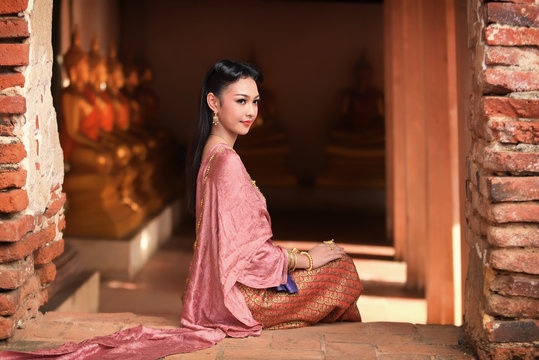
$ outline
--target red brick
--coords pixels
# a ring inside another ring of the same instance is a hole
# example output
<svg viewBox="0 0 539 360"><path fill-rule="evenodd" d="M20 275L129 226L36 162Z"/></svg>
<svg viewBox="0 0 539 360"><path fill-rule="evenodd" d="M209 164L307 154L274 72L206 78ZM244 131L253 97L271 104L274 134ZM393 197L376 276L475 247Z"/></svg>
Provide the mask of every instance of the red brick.
<svg viewBox="0 0 539 360"><path fill-rule="evenodd" d="M512 318L539 318L539 300L525 297L508 297L492 294L487 297L487 312L491 315Z"/></svg>
<svg viewBox="0 0 539 360"><path fill-rule="evenodd" d="M518 46L535 45L539 45L539 29L535 28L517 27L500 27L497 25L489 25L484 31L487 44L490 45Z"/></svg>
<svg viewBox="0 0 539 360"><path fill-rule="evenodd" d="M485 60L487 65L519 66L522 67L534 67L539 65L539 50L535 48L503 47L505 46L492 46L487 48Z"/></svg>
<svg viewBox="0 0 539 360"><path fill-rule="evenodd" d="M58 221L58 232L62 232L65 229L66 225L65 215L62 214L59 218Z"/></svg>
<svg viewBox="0 0 539 360"><path fill-rule="evenodd" d="M0 221L0 241L5 242L11 242L20 240L23 236L34 229L36 224L36 217L29 215L23 216L16 216L10 219Z"/></svg>
<svg viewBox="0 0 539 360"><path fill-rule="evenodd" d="M491 1L500 2L507 2L514 3L531 4L537 4L537 0L493 0Z"/></svg>
<svg viewBox="0 0 539 360"><path fill-rule="evenodd" d="M50 243L39 249L34 253L34 264L41 265L49 263L63 253L64 249L64 239L60 239Z"/></svg>
<svg viewBox="0 0 539 360"><path fill-rule="evenodd" d="M56 234L55 225L49 225L46 229L33 233L27 234L19 241L11 243L6 243L0 244L0 262L8 262L21 259L31 254L36 250L55 239Z"/></svg>
<svg viewBox="0 0 539 360"><path fill-rule="evenodd" d="M31 256L28 256L24 259L4 264L0 264L0 289L15 289L21 286L34 272L34 265Z"/></svg>
<svg viewBox="0 0 539 360"><path fill-rule="evenodd" d="M29 202L28 197L26 190L18 189L6 191L4 192L0 192L0 212L5 213L11 213L18 212L23 210L27 207Z"/></svg>
<svg viewBox="0 0 539 360"><path fill-rule="evenodd" d="M14 131L15 125L13 119L12 119L8 117L4 117L0 116L0 136L14 136Z"/></svg>
<svg viewBox="0 0 539 360"><path fill-rule="evenodd" d="M0 294L0 315L4 316L8 315L12 315L16 313L19 307L25 300L29 295L37 294L39 290L39 284L35 276L31 276L20 288L7 292Z"/></svg>
<svg viewBox="0 0 539 360"><path fill-rule="evenodd" d="M487 234L487 224L484 220L477 212L473 211L472 207L470 203L468 202L466 210L467 210L467 215L469 226L474 233L481 236L481 237L485 237ZM469 209L472 209L470 213Z"/></svg>
<svg viewBox="0 0 539 360"><path fill-rule="evenodd" d="M0 43L0 66L25 66L29 64L29 44L4 44Z"/></svg>
<svg viewBox="0 0 539 360"><path fill-rule="evenodd" d="M514 151L498 150L491 148L485 148L482 155L483 157L483 166L488 170L505 172L524 173L539 172L539 153L531 152L520 152Z"/></svg>
<svg viewBox="0 0 539 360"><path fill-rule="evenodd" d="M25 18L21 17L17 17L13 16L14 17L6 17L0 18L0 38L14 38L29 37L28 24Z"/></svg>
<svg viewBox="0 0 539 360"><path fill-rule="evenodd" d="M25 83L25 77L20 73L9 73L5 74L0 74L0 90L1 90L12 87L17 86L23 87Z"/></svg>
<svg viewBox="0 0 539 360"><path fill-rule="evenodd" d="M15 188L19 188L23 187L26 183L27 171L23 169L9 170L0 170L0 189Z"/></svg>
<svg viewBox="0 0 539 360"><path fill-rule="evenodd" d="M523 99L495 96L485 96L483 99L483 108L485 116L498 116L528 118L536 119L539 118L539 99Z"/></svg>
<svg viewBox="0 0 539 360"><path fill-rule="evenodd" d="M17 164L27 156L27 153L25 149L24 144L20 143L14 143L10 144L0 144L0 164Z"/></svg>
<svg viewBox="0 0 539 360"><path fill-rule="evenodd" d="M490 284L490 290L505 296L522 296L535 298L539 298L539 281L534 277L516 274L511 274L509 275L497 275Z"/></svg>
<svg viewBox="0 0 539 360"><path fill-rule="evenodd" d="M49 263L49 264L36 268L36 274L39 276L41 285L42 284L48 284L52 282L55 278L56 274L56 267L54 263Z"/></svg>
<svg viewBox="0 0 539 360"><path fill-rule="evenodd" d="M482 190L483 195L487 196L492 202L527 201L539 200L539 176L530 176L528 177L488 177L484 178L485 190Z"/></svg>
<svg viewBox="0 0 539 360"><path fill-rule="evenodd" d="M17 309L17 306L20 300L21 289L20 288L7 292L2 292L0 295L0 315L2 316L11 315L15 313Z"/></svg>
<svg viewBox="0 0 539 360"><path fill-rule="evenodd" d="M539 227L535 224L509 224L511 225L499 226L490 226L487 231L487 238L489 243L494 246L501 247L532 247L539 248Z"/></svg>
<svg viewBox="0 0 539 360"><path fill-rule="evenodd" d="M478 354L479 352L480 359L499 360L536 360L539 355L539 350L532 344L514 343L516 344L509 344L502 347L491 347L487 350L479 349Z"/></svg>
<svg viewBox="0 0 539 360"><path fill-rule="evenodd" d="M11 337L13 331L15 326L14 319L11 317L0 317L0 339L5 339Z"/></svg>
<svg viewBox="0 0 539 360"><path fill-rule="evenodd" d="M495 342L533 342L539 339L539 322L531 320L524 320L510 321L496 320L484 324L487 331L488 340Z"/></svg>
<svg viewBox="0 0 539 360"><path fill-rule="evenodd" d="M44 214L47 218L49 218L55 215L61 210L65 203L66 199L66 194L62 193L61 197L51 202L48 206Z"/></svg>
<svg viewBox="0 0 539 360"><path fill-rule="evenodd" d="M0 14L12 14L20 12L26 10L28 6L28 0L10 0L8 1L1 1L0 4Z"/></svg>
<svg viewBox="0 0 539 360"><path fill-rule="evenodd" d="M489 3L487 8L488 16L488 21L508 25L530 27L539 27L539 10L537 6L531 5L517 5L509 3Z"/></svg>
<svg viewBox="0 0 539 360"><path fill-rule="evenodd" d="M492 203L479 193L473 186L469 184L468 191L471 196L472 207L485 219L493 223L499 224L515 222L539 222L539 203L530 201L529 202L511 203Z"/></svg>
<svg viewBox="0 0 539 360"><path fill-rule="evenodd" d="M9 115L20 114L24 114L26 111L26 101L24 97L18 96L12 96L0 95L0 114Z"/></svg>
<svg viewBox="0 0 539 360"><path fill-rule="evenodd" d="M493 140L503 143L516 143L539 144L539 122L533 121L514 121L510 119L491 119L488 123L488 125L492 139Z"/></svg>
<svg viewBox="0 0 539 360"><path fill-rule="evenodd" d="M520 272L539 275L539 252L535 252L527 249L512 249L499 249L491 250L490 257L490 263L493 268L501 270L505 270L515 272Z"/></svg>
<svg viewBox="0 0 539 360"><path fill-rule="evenodd" d="M527 71L503 69L485 69L484 76L485 90L488 92L504 93L511 92L518 92L539 90L539 73L536 71Z"/></svg>

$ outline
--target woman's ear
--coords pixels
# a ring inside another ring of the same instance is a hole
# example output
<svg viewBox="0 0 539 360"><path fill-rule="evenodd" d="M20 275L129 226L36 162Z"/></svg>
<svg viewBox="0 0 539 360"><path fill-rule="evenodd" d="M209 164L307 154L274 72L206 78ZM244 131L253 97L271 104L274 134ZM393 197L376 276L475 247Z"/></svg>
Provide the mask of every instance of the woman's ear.
<svg viewBox="0 0 539 360"><path fill-rule="evenodd" d="M215 113L217 113L219 108L219 100L215 94L210 92L207 96L207 103L211 110Z"/></svg>

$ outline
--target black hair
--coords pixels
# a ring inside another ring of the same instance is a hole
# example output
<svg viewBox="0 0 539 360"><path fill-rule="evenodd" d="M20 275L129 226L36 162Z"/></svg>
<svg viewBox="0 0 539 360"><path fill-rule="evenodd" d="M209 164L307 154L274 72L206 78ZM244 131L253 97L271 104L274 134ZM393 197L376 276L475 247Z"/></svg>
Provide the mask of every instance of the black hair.
<svg viewBox="0 0 539 360"><path fill-rule="evenodd" d="M191 145L188 153L186 175L187 195L188 209L193 215L196 210L196 185L197 177L201 163L203 151L211 130L213 112L207 103L207 95L212 92L216 97L220 98L223 90L231 84L243 78L251 78L259 84L262 80L262 76L261 72L252 66L243 62L224 59L218 62L210 68L205 77L202 86L199 117L195 127Z"/></svg>

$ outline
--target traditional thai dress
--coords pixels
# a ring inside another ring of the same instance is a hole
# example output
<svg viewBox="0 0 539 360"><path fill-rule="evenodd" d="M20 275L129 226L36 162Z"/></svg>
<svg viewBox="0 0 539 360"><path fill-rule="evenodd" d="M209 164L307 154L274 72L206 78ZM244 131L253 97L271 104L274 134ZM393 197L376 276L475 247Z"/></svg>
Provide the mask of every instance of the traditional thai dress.
<svg viewBox="0 0 539 360"><path fill-rule="evenodd" d="M317 269L296 271L288 275L288 258L285 250L273 244L270 218L267 211L265 199L249 176L236 152L225 144L217 144L202 162L197 179L197 233L181 321L183 327L176 329L152 329L141 326L106 336L87 340L79 344L69 343L57 349L36 351L30 353L0 352L2 359L26 359L27 354L48 355L47 359L52 359L51 355L63 355L62 359L82 359L87 355L97 359L114 359L119 358L140 359L157 358L172 354L190 352L208 347L227 337L258 336L263 328L287 328L311 325L319 322L342 321L361 321L356 302L362 289L355 266L349 257L333 261ZM280 285L291 282L289 275L297 286L298 292L293 294L275 289Z"/></svg>
<svg viewBox="0 0 539 360"><path fill-rule="evenodd" d="M356 304L362 288L355 266L349 257L334 261L311 271L304 270L292 272L291 276L299 289L298 293L292 294L274 288L287 282L288 257L284 249L272 243L271 223L264 197L249 176L238 155L233 149L223 144L217 144L210 152L208 158L202 161L197 180L197 237L195 245L195 253L191 267L191 277L187 288L182 319L183 326L193 327L207 324L218 325L230 336L258 335L262 328L287 328L311 325L321 321L328 322L344 320L357 321L361 320Z"/></svg>

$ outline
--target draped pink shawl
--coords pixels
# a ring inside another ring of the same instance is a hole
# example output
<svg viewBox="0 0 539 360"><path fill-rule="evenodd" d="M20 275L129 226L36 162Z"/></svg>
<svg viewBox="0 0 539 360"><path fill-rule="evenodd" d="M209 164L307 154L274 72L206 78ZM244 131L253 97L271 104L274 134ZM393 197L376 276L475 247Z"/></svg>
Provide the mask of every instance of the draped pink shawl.
<svg viewBox="0 0 539 360"><path fill-rule="evenodd" d="M189 283L187 289L181 322L185 327L197 329L206 328L218 329L228 336L241 337L260 334L262 325L254 320L237 285L238 282L253 288L267 288L286 283L288 262L285 250L271 243L272 234L270 217L267 211L265 199L251 179L236 152L231 148L223 144L218 144L210 152L209 156L202 162L197 181L197 236Z"/></svg>

